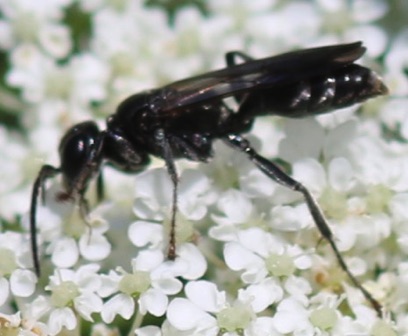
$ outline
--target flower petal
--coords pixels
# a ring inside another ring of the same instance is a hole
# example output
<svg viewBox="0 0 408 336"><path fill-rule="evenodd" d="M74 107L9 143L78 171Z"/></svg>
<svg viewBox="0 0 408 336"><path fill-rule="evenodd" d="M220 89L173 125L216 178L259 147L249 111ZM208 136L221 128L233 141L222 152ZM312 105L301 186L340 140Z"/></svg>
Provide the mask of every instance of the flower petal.
<svg viewBox="0 0 408 336"><path fill-rule="evenodd" d="M154 248L159 247L163 239L163 226L158 224L153 223L146 221L137 221L129 226L128 234L129 238L134 245L138 247L143 247L149 244Z"/></svg>
<svg viewBox="0 0 408 336"><path fill-rule="evenodd" d="M212 217L217 223L224 224L232 223L233 224L245 223L251 215L253 210L253 206L251 202L247 196L242 192L234 189L230 189L220 196L217 205L219 209L225 216L212 215Z"/></svg>
<svg viewBox="0 0 408 336"><path fill-rule="evenodd" d="M257 313L262 311L275 302L280 301L283 296L283 289L278 285L276 281L270 278L268 278L261 282L261 283L248 286L245 290L239 290L239 296L240 300L248 302L252 307L253 311Z"/></svg>
<svg viewBox="0 0 408 336"><path fill-rule="evenodd" d="M90 293L92 294L85 294L78 297L74 300L75 304L75 308L82 317L88 321L94 322L91 316L92 313L101 311L103 304L102 299L98 296L94 294Z"/></svg>
<svg viewBox="0 0 408 336"><path fill-rule="evenodd" d="M10 278L10 288L14 295L23 297L27 297L33 294L35 289L35 285L37 281L37 278L33 272L29 270L25 270L17 269L12 274Z"/></svg>
<svg viewBox="0 0 408 336"><path fill-rule="evenodd" d="M330 184L335 190L340 191L346 191L352 188L355 183L355 174L352 167L350 163L346 158L342 157L337 157L330 161L328 169L328 179Z"/></svg>
<svg viewBox="0 0 408 336"><path fill-rule="evenodd" d="M52 311L49 317L48 323L49 329L51 335L55 335L59 333L64 327L69 330L73 330L77 325L77 321L75 315L71 309L67 307L64 308L56 309Z"/></svg>
<svg viewBox="0 0 408 336"><path fill-rule="evenodd" d="M241 244L234 242L230 242L225 245L224 250L224 257L225 261L229 268L235 271L247 270L254 270L254 276L260 272L264 267L264 263L263 259L252 252L245 248Z"/></svg>
<svg viewBox="0 0 408 336"><path fill-rule="evenodd" d="M82 235L79 241L79 249L82 256L86 259L90 261L99 261L104 259L110 254L111 250L111 246L110 244L104 235L97 233L91 233L91 235L87 234Z"/></svg>
<svg viewBox="0 0 408 336"><path fill-rule="evenodd" d="M167 318L170 323L177 329L183 331L190 330L196 328L204 323L208 325L213 324L214 326L216 322L214 318L196 306L188 300L183 298L175 298L169 305L167 312Z"/></svg>
<svg viewBox="0 0 408 336"><path fill-rule="evenodd" d="M196 279L200 277L204 274L207 269L207 264L206 260L198 248L194 244L186 243L181 245L178 249L178 253L179 257L176 261L178 263L184 263L185 269L181 275L185 279L189 280Z"/></svg>
<svg viewBox="0 0 408 336"><path fill-rule="evenodd" d="M151 273L152 287L159 289L164 293L168 295L173 295L179 293L182 288L182 282L175 277L180 274L173 272L171 267L166 267L166 264L163 264Z"/></svg>
<svg viewBox="0 0 408 336"><path fill-rule="evenodd" d="M52 261L57 267L64 268L68 268L73 266L77 262L79 255L78 246L73 238L64 237L57 241L54 248L52 255Z"/></svg>
<svg viewBox="0 0 408 336"><path fill-rule="evenodd" d="M168 299L166 295L162 291L155 289L151 288L144 293L140 298L139 302L140 308L140 313L144 314L148 312L155 316L161 316L165 313L168 303Z"/></svg>
<svg viewBox="0 0 408 336"><path fill-rule="evenodd" d="M159 266L160 268L160 264L164 261L164 255L162 249L150 249L148 250L144 250L140 251L136 258L135 257L132 261L132 265L133 271L144 271L149 272Z"/></svg>
<svg viewBox="0 0 408 336"><path fill-rule="evenodd" d="M196 305L205 311L212 312L218 312L225 305L226 301L226 297L225 292L219 292L217 288L213 283L206 281L190 281L185 287L185 292L188 299Z"/></svg>
<svg viewBox="0 0 408 336"><path fill-rule="evenodd" d="M112 322L116 315L120 315L125 319L129 319L132 315L134 311L134 305L135 307L134 301L130 296L123 294L118 294L106 302L102 307L101 316L104 322L108 323Z"/></svg>

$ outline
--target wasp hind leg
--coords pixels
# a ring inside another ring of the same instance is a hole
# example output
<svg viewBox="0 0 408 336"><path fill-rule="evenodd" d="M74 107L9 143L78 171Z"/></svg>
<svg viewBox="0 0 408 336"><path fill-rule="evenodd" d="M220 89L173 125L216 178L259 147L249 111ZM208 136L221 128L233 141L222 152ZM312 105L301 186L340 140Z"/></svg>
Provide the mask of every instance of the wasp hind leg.
<svg viewBox="0 0 408 336"><path fill-rule="evenodd" d="M319 206L308 189L299 182L295 180L278 167L277 165L258 154L252 147L248 141L239 135L231 134L223 139L226 144L235 149L247 155L248 158L265 174L280 185L295 191L300 192L303 196L314 221L323 238L328 242L342 270L346 273L353 285L359 289L375 310L380 318L382 316L382 306L361 284L351 272L345 262L334 240L333 235L325 218Z"/></svg>

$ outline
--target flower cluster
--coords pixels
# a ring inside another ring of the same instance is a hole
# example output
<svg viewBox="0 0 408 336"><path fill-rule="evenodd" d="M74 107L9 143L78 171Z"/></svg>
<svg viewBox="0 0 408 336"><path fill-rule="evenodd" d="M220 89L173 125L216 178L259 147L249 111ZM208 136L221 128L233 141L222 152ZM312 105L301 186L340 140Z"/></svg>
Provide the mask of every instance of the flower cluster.
<svg viewBox="0 0 408 336"><path fill-rule="evenodd" d="M0 335L109 335L168 336L199 335L203 336L358 335L392 336L408 334L408 261L408 117L408 30L395 29L405 24L407 9L396 9L385 0L249 1L221 0L199 1L165 9L156 4L161 1L105 0L0 1L0 69L4 75L0 85L0 263ZM243 156L215 141L213 159L210 163L177 162L179 183L176 222L176 259L167 259L172 217L173 184L162 161L153 161L150 168L132 177L104 166L105 200L97 204L93 183L86 196L92 205L85 221L77 204L56 201L62 186L58 177L46 184L37 213L41 278L33 272L29 232L29 205L32 183L45 161L58 167L57 144L68 127L83 120L95 120L100 126L122 100L131 94L224 66L223 53L240 49L257 58L294 49L362 40L368 51L361 62L381 73L391 93L388 98L380 98L333 113L298 120L266 117L257 119L248 138L259 153L269 159L278 158L287 171L310 190L327 217L335 241L351 272L384 308L384 318L380 319L360 291L354 287L341 269L330 247L322 242L302 195L276 184Z"/></svg>

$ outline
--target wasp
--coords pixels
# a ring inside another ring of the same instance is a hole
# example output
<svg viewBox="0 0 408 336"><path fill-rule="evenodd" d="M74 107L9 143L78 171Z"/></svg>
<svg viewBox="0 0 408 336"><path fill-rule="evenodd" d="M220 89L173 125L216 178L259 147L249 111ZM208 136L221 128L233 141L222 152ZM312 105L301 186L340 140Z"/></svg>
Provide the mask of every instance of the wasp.
<svg viewBox="0 0 408 336"><path fill-rule="evenodd" d="M59 144L60 166L43 165L33 186L30 213L31 244L35 271L39 276L40 270L36 232L36 216L37 202L40 192L45 200L45 181L58 174L62 175L63 190L57 194L57 199L77 202L84 220L89 209L85 194L92 179L97 178L97 196L102 199L103 187L101 169L103 164L108 164L124 172L137 173L147 169L152 155L163 159L173 185L171 224L168 247L168 259L174 259L177 253L175 234L177 207L178 176L175 161L180 158L198 162L208 162L213 156L213 144L215 140L221 140L233 149L245 155L258 168L276 183L302 194L319 232L331 247L340 266L381 317L382 307L360 283L348 268L338 249L327 221L317 202L307 188L284 172L278 165L259 154L242 134L249 132L256 118L268 115L274 115L290 118L299 118L313 116L355 104L387 93L387 88L380 78L370 69L354 63L364 54L365 50L361 42L299 50L261 59L254 59L242 52L234 51L226 53L227 67L132 95L119 104L115 113L107 118L106 129L100 130L94 121L86 121L70 127ZM236 109L226 103L226 97L236 101Z"/></svg>

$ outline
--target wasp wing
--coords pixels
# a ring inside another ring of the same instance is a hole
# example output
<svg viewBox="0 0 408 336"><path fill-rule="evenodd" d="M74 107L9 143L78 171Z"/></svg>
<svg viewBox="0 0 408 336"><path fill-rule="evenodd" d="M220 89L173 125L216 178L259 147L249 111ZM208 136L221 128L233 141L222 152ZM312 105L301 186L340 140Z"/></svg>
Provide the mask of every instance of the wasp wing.
<svg viewBox="0 0 408 336"><path fill-rule="evenodd" d="M203 104L212 100L218 100L251 90L288 84L306 79L354 62L364 54L365 50L360 41L350 44L336 45L300 50L266 58L250 61L175 82L163 87L166 96L159 114L174 113L187 107L198 104Z"/></svg>

